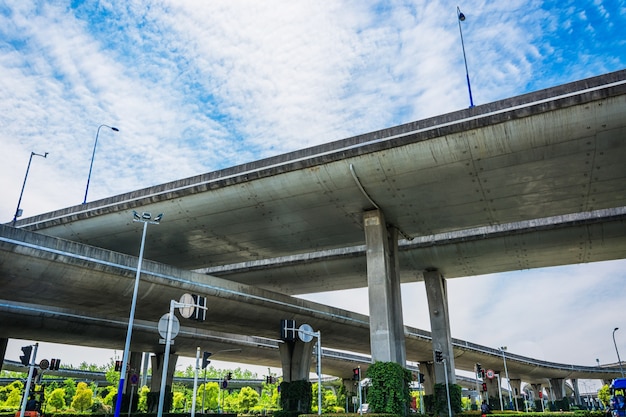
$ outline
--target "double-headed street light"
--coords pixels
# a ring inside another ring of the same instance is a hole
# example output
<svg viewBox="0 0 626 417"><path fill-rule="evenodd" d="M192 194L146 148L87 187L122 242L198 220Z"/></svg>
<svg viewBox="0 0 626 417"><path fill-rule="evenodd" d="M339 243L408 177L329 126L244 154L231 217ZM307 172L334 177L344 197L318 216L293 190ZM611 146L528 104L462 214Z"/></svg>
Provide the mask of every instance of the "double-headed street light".
<svg viewBox="0 0 626 417"><path fill-rule="evenodd" d="M461 26L461 22L465 20L465 16L460 10L457 5L457 17L459 28L462 46L463 56L465 65L467 85L469 94L470 103L470 107L474 107L473 101L468 70L467 62L462 31Z"/></svg>
<svg viewBox="0 0 626 417"><path fill-rule="evenodd" d="M502 353L505 371L505 377L506 375L509 391L509 399L510 403L513 403L512 396L512 392L509 375L508 376L508 371L506 363L505 351L507 350L507 346L503 346L499 348ZM516 411L519 411L517 405L517 401L514 402L514 403Z"/></svg>
<svg viewBox="0 0 626 417"><path fill-rule="evenodd" d="M96 135L92 154L89 172L87 181L85 194L83 204L86 204L87 197L90 180L96 149L99 134L100 130L102 127L106 127L112 130L113 131L118 132L119 130L118 128L102 124L98 127Z"/></svg>
<svg viewBox="0 0 626 417"><path fill-rule="evenodd" d="M20 206L24 190L28 175L33 156L40 156L44 158L47 158L48 152L44 152L46 153L42 155L34 152L31 152L29 160L22 187L15 214L12 223L14 227L17 219L17 218L21 216L22 212L20 208Z"/></svg>
<svg viewBox="0 0 626 417"><path fill-rule="evenodd" d="M137 267L130 313L125 345L123 356L122 366L118 388L117 398L114 416L119 417L120 414L128 362L132 332L138 289L145 243L146 232L148 224L159 224L164 214L160 214L153 218L150 213L144 212L141 214L133 210L133 221L143 223L143 230Z"/></svg>
<svg viewBox="0 0 626 417"><path fill-rule="evenodd" d="M624 377L624 373L619 353L615 339L615 332L620 329L617 327L615 327L613 331L613 338L614 344L618 359L621 375L622 379Z"/></svg>

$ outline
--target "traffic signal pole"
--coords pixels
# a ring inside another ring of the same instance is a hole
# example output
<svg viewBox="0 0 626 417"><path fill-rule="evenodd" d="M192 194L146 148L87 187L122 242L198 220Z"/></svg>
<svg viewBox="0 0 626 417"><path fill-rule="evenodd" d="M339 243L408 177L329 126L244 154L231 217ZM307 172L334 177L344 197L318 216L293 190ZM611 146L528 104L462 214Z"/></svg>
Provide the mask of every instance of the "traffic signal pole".
<svg viewBox="0 0 626 417"><path fill-rule="evenodd" d="M29 370L26 384L24 388L24 393L22 401L21 408L20 416L23 417L25 413L26 406L30 392L31 384L33 376L35 364L36 357L38 348L38 343L35 343L32 355L30 358Z"/></svg>
<svg viewBox="0 0 626 417"><path fill-rule="evenodd" d="M195 415L196 399L198 383L198 374L200 358L200 347L197 347L196 358L194 373L194 380L193 391L192 400L191 417L194 417Z"/></svg>

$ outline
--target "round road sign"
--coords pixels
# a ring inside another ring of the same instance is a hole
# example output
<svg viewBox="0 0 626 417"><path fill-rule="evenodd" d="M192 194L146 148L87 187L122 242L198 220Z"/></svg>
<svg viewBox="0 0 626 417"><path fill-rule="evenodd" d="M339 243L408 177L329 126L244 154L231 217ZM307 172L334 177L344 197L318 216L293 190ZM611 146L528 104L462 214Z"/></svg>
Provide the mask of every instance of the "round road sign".
<svg viewBox="0 0 626 417"><path fill-rule="evenodd" d="M313 328L308 324L303 324L299 327L298 332L298 336L302 341L306 343L310 342L313 338L313 335L310 333L313 333Z"/></svg>
<svg viewBox="0 0 626 417"><path fill-rule="evenodd" d="M48 369L50 363L49 362L47 359L44 359L40 361L39 366L42 370Z"/></svg>
<svg viewBox="0 0 626 417"><path fill-rule="evenodd" d="M486 373L487 378L492 379L494 378L495 374L493 370L487 370Z"/></svg>
<svg viewBox="0 0 626 417"><path fill-rule="evenodd" d="M165 313L160 319L158 323L158 330L161 337L165 339L167 338L167 333L170 313ZM180 324L178 318L173 314L173 321L172 326L171 339L174 339L177 335L180 329Z"/></svg>
<svg viewBox="0 0 626 417"><path fill-rule="evenodd" d="M193 296L190 294L186 293L181 296L179 302L182 304L186 304L182 307L179 307L179 312L183 318L189 318L193 315L195 308L195 302Z"/></svg>

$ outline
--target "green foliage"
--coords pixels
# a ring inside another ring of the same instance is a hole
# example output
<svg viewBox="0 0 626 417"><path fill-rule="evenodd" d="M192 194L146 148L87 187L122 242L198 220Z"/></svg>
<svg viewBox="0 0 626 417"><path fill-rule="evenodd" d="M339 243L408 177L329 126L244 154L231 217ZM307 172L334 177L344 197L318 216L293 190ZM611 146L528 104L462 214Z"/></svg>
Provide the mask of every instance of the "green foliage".
<svg viewBox="0 0 626 417"><path fill-rule="evenodd" d="M217 411L218 407L219 386L217 382L209 382L199 386L197 392L197 397L196 402L197 406L197 410L201 410L204 405L204 410L208 410Z"/></svg>
<svg viewBox="0 0 626 417"><path fill-rule="evenodd" d="M299 381L283 382L280 384L281 398L281 404L282 410L287 412L310 413L311 409L312 393L312 386L311 382L304 380Z"/></svg>
<svg viewBox="0 0 626 417"><path fill-rule="evenodd" d="M602 403L604 406L608 406L610 403L610 395L611 397L609 386L610 385L606 384L598 391L598 398Z"/></svg>
<svg viewBox="0 0 626 417"><path fill-rule="evenodd" d="M367 369L367 377L371 379L371 385L368 391L368 401L371 412L376 413L387 413L399 415L407 415L410 402L410 385L412 378L411 372L395 362L376 362Z"/></svg>
<svg viewBox="0 0 626 417"><path fill-rule="evenodd" d="M9 394L6 401L5 400L5 405L11 407L18 407L20 404L22 399L22 395L21 390L13 389Z"/></svg>
<svg viewBox="0 0 626 417"><path fill-rule="evenodd" d="M75 394L73 397L71 405L75 410L82 412L90 408L92 404L93 400L92 401L93 394L92 390L88 388L87 384L84 382L80 382L77 386Z"/></svg>
<svg viewBox="0 0 626 417"><path fill-rule="evenodd" d="M147 393L151 390L146 386L142 386L138 391L138 397L139 395L138 404L138 411L143 412L147 412Z"/></svg>
<svg viewBox="0 0 626 417"><path fill-rule="evenodd" d="M64 388L56 388L48 395L47 404L52 407L57 411L64 408L66 405L65 399L66 393Z"/></svg>
<svg viewBox="0 0 626 417"><path fill-rule="evenodd" d="M65 391L65 404L71 403L72 400L76 392L76 384L75 380L71 378L68 378L64 380L63 387Z"/></svg>
<svg viewBox="0 0 626 417"><path fill-rule="evenodd" d="M260 396L253 388L249 387L242 387L238 394L238 407L237 412L248 413L252 408L258 404Z"/></svg>
<svg viewBox="0 0 626 417"><path fill-rule="evenodd" d="M174 411L183 411L186 404L185 397L184 393L179 391L180 392L174 392L173 395L173 404L172 406Z"/></svg>

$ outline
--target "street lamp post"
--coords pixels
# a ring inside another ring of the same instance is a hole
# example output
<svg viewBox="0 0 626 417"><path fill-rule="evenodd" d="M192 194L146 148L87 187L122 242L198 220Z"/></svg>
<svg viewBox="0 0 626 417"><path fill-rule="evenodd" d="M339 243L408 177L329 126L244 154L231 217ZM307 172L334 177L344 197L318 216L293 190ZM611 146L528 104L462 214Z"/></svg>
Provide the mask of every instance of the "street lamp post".
<svg viewBox="0 0 626 417"><path fill-rule="evenodd" d="M457 5L457 17L459 28L462 46L463 55L465 66L466 74L466 78L469 96L470 102L470 108L474 106L473 101L470 83L470 78L469 76L467 63L463 37L461 26L461 22L465 20L465 16L460 10Z"/></svg>
<svg viewBox="0 0 626 417"><path fill-rule="evenodd" d="M98 127L93 148L91 160L89 172L86 187L85 194L83 204L86 204L87 197L90 180L96 150L98 138L100 130L102 127L106 127L116 132L120 131L119 130L118 128L102 124Z"/></svg>
<svg viewBox="0 0 626 417"><path fill-rule="evenodd" d="M120 413L127 369L132 333L137 297L139 283L147 229L147 224L159 224L164 214L159 214L153 219L150 213L144 212L141 215L133 210L133 221L143 223L143 230L137 267L130 313L124 350L123 355L122 369L121 369L114 417L119 417Z"/></svg>
<svg viewBox="0 0 626 417"><path fill-rule="evenodd" d="M505 372L505 377L506 375L509 391L509 399L510 403L513 403L512 396L512 390L506 362L505 352L507 349L506 345L499 348L501 349L504 364ZM516 411L519 411L517 405L517 401L515 401L514 404Z"/></svg>
<svg viewBox="0 0 626 417"><path fill-rule="evenodd" d="M47 158L48 152L47 152L43 155L35 153L36 152L31 152L29 160L22 187L15 214L12 223L14 227L18 216L19 217L20 217L22 213L21 214L20 206L24 190L28 175L33 156L40 156L46 158Z"/></svg>
<svg viewBox="0 0 626 417"><path fill-rule="evenodd" d="M618 359L621 375L622 379L624 377L624 373L619 353L615 339L615 332L620 329L617 327L615 327L613 331L613 338L614 344Z"/></svg>

